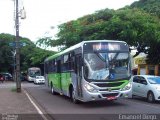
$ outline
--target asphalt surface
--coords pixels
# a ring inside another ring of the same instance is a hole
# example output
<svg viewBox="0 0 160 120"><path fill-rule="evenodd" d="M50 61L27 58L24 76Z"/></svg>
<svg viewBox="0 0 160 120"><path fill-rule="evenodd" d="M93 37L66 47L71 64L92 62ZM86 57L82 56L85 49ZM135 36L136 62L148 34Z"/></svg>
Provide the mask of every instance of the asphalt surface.
<svg viewBox="0 0 160 120"><path fill-rule="evenodd" d="M21 85L24 90L28 93L36 104L43 112L47 116L49 116L47 120L53 119L54 120L107 120L129 120L127 119L134 120L159 120L160 118L160 102L152 103L148 103L145 99L137 97L134 97L134 99L120 99L113 101L107 101L91 102L76 104L72 103L70 99L67 97L59 95L52 95L49 88L48 88L44 85L36 85L32 83L24 82ZM10 110L12 110L9 112L13 113L14 107L18 109L17 113L27 113L31 114L32 112L37 114L34 107L29 102L29 101L23 93L19 95L10 92L7 96L0 100L6 101L4 102L12 103L13 100L17 104L11 104L13 105L17 105L18 107L14 106L10 109L11 105L8 104L8 108L6 109L5 104L4 106L2 101L0 104L0 110L1 114L4 110L3 109ZM9 91L13 88L15 88L15 83L11 82L0 84L1 96L5 90ZM9 100L10 96L12 99ZM4 95L2 96L5 96L5 92ZM18 101L17 99L18 96ZM28 111L23 111L26 110Z"/></svg>
<svg viewBox="0 0 160 120"><path fill-rule="evenodd" d="M121 117L121 115L130 115L134 114L138 118L131 118L136 120L143 119L154 120L154 117L156 120L160 119L160 102L152 103L148 103L145 99L137 97L133 99L119 99L115 101L105 101L91 102L76 104L72 103L70 99L67 97L59 95L52 95L50 91L45 85L40 85L42 86L35 87L25 88L28 92L36 101L43 109L55 119L58 120L68 119L66 120L75 119L84 119L89 120L87 119L98 120L109 120L126 119L124 118L126 117ZM148 114L152 116L147 117L144 115L148 115ZM127 119L129 119L129 118L125 118Z"/></svg>

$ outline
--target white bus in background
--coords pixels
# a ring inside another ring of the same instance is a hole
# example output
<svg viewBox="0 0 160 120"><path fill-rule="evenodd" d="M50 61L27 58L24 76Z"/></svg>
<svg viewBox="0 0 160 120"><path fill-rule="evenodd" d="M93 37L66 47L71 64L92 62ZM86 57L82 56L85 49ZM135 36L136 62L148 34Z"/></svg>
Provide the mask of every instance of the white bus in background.
<svg viewBox="0 0 160 120"><path fill-rule="evenodd" d="M35 76L40 76L41 74L41 69L37 67L30 67L32 68L28 68L27 75L27 79L29 82L34 81L34 79L37 77Z"/></svg>

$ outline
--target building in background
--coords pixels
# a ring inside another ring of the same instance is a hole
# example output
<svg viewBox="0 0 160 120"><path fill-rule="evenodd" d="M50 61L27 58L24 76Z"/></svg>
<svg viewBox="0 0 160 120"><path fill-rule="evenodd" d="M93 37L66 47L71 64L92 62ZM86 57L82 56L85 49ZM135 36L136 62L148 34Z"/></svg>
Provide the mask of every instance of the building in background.
<svg viewBox="0 0 160 120"><path fill-rule="evenodd" d="M135 74L140 75L155 75L160 76L160 65L158 64L147 64L146 59L147 61L147 55L143 53L140 54L134 58L133 58L133 54L134 56L135 52L132 52L131 55L133 59L132 58L132 71L133 75L137 75Z"/></svg>

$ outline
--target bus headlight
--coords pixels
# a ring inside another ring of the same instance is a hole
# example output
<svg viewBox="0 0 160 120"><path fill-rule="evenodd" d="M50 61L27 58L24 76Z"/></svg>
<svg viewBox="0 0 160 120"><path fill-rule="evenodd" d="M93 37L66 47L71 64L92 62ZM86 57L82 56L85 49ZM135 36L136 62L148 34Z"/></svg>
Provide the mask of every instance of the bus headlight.
<svg viewBox="0 0 160 120"><path fill-rule="evenodd" d="M97 92L97 91L94 87L87 83L88 84L84 84L86 85L84 86L87 91L92 92Z"/></svg>
<svg viewBox="0 0 160 120"><path fill-rule="evenodd" d="M132 85L130 81L125 87L121 89L123 91L131 89Z"/></svg>

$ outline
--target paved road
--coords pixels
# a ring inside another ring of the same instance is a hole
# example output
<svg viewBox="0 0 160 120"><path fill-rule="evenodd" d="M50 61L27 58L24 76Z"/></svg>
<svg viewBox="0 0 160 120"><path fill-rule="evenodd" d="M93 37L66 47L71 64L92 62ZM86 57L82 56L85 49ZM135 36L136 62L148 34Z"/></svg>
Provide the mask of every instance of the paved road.
<svg viewBox="0 0 160 120"><path fill-rule="evenodd" d="M6 81L2 83L0 81L0 88L16 88L16 82L10 81ZM35 84L31 82L24 81L22 82L21 83L21 87L24 88L28 88L32 87L33 88L42 86L40 85L35 85Z"/></svg>
<svg viewBox="0 0 160 120"><path fill-rule="evenodd" d="M92 119L96 119L97 115L99 116L100 115L101 120L105 119L106 114L108 114L107 116L111 115L112 118L110 119L113 119L113 114L115 114L115 119L119 118L121 114L136 114L140 115L151 114L151 115L160 114L160 102L157 102L153 104L151 103L149 103L144 99L136 97L133 99L120 99L113 102L106 101L94 102L85 103L77 104L73 104L68 97L57 95L52 95L50 91L45 85L41 85L41 86L32 87L28 88L27 87L25 88L28 92L37 102L40 105L47 111L47 113L51 114L55 117L53 118L59 118L60 114L68 115L67 116L69 120L71 116L72 118L74 113L77 119L77 115L77 114L81 116L78 116L78 117L82 117L85 115L92 115ZM158 120L160 116L156 116L154 117L158 117L157 120ZM142 116L138 116L141 117L142 119ZM57 117L55 116L58 115Z"/></svg>
<svg viewBox="0 0 160 120"><path fill-rule="evenodd" d="M133 118L131 119L137 120L141 119L143 120L147 119L148 120L156 120L160 119L160 102L157 102L153 104L148 102L144 99L136 97L133 99L120 99L113 102L105 101L96 102L92 102L77 104L73 104L68 97L57 95L52 95L49 89L44 85L36 85L32 83L24 82L22 82L22 88L26 90L34 99L42 109L46 111L50 116L56 120L79 120L83 119L84 120L91 120L89 119L96 120L114 120L121 119L125 120L123 115L130 115L134 114L137 116L133 116L137 118ZM15 88L16 84L12 82L6 82L2 84L0 84L0 88ZM153 116L146 117L145 115L151 114Z"/></svg>

